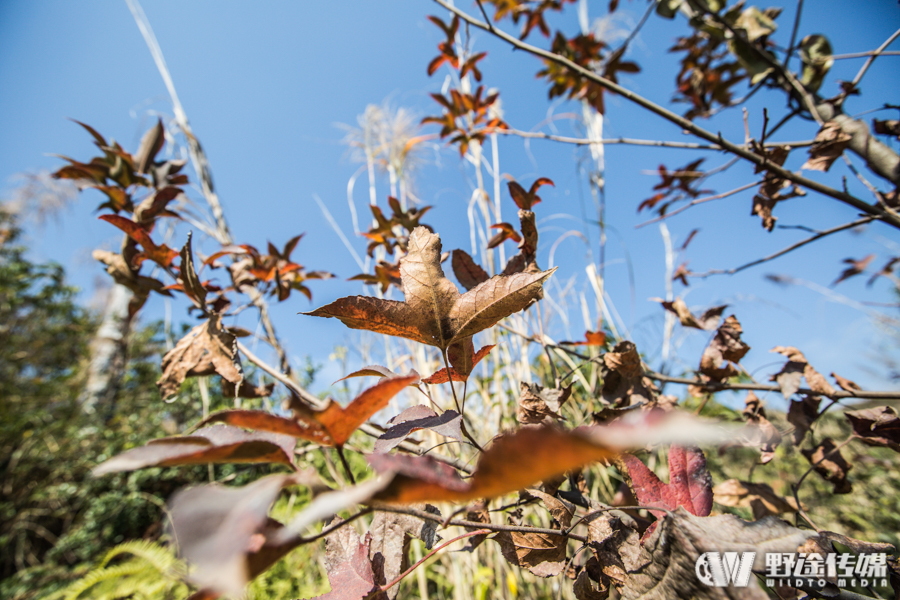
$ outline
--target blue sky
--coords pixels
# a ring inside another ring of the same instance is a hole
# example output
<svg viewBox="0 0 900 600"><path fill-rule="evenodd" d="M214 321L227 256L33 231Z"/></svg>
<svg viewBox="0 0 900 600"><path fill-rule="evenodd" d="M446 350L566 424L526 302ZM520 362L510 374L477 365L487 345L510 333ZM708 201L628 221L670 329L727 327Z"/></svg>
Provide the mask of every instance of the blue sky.
<svg viewBox="0 0 900 600"><path fill-rule="evenodd" d="M403 107L423 116L439 112L427 93L439 91L446 71L429 78L425 69L442 37L425 15L445 15L438 5L420 1L265 2L147 1L143 7L156 32L187 114L210 159L216 186L237 241L261 246L307 232L293 257L308 267L334 272L339 278L313 285L313 304L296 294L272 313L293 357L308 355L326 366L320 386L342 375L327 359L334 343L351 344L354 336L337 322L296 315L341 296L362 293L358 284L344 280L359 271L314 201L318 194L345 232L353 233L345 189L358 165L351 161L338 123L353 124L369 103ZM94 150L89 137L66 117L82 120L132 150L157 113L172 114L165 88L124 1L64 2L0 2L0 190L12 190L14 174L59 167L51 152L86 159ZM693 308L728 302L742 323L751 350L743 364L763 380L779 360L767 350L776 345L797 345L822 373L835 371L871 389L891 387L878 356L899 357L898 343L860 310L802 286L779 288L763 278L766 273L784 273L827 287L842 269L841 259L876 253L876 267L900 252L896 231L876 225L861 233L847 233L732 277L711 278L677 290ZM663 245L658 227L633 228L649 216L635 211L658 179L650 173L662 162L674 169L702 155L690 151L608 146L606 153L608 219L611 227L607 272L609 293L641 350L652 358L658 347L664 312L646 298L665 295ZM500 139L501 171L527 183L540 175L554 180L537 211L542 237L541 266L548 265L550 245L569 229L583 230L581 215L594 213L583 173L584 150L539 140L526 144L512 137ZM797 230L764 231L750 214L752 190L697 208L667 221L677 246L694 227L701 230L683 257L694 270L732 267L786 246L806 235ZM118 231L95 218L96 198L85 194L55 222L30 229L34 258L61 261L88 301L102 269L89 258L92 247L117 244ZM487 86L499 88L508 124L528 131L544 122L551 108L556 115L579 110L577 105L547 101L545 84L534 77L540 63L473 30L474 48L489 51L482 68ZM900 11L892 0L848 4L825 0L807 4L799 34L824 33L838 54L874 49L900 25ZM471 192L471 174L452 148L431 152L416 178L417 195L434 208L424 221L436 226L446 249L469 246L465 207ZM666 105L674 88L677 56L665 52L686 25L652 17L628 53L644 70L621 80L628 88ZM607 97L606 135L688 141L677 128L638 109L621 98ZM853 209L813 193L777 207L778 224L828 228L857 218ZM863 95L847 101L850 114L897 101L900 84L897 56L878 59L863 81ZM556 252L557 283L584 289L585 245L573 236L561 242ZM867 290L864 277L856 277L833 290L855 301L894 302L886 280ZM758 136L763 105L776 120L785 112L783 95L762 91L748 105L752 133ZM740 143L744 134L739 111L699 123ZM752 181L752 169L741 165L703 185L722 192ZM868 193L839 161L828 174L806 174L837 187L845 174L850 191L869 201ZM837 94L837 79L851 80L862 60L837 61L822 89L825 95ZM695 365L709 335L688 331L681 355ZM781 130L779 140L812 139L816 124L801 122ZM647 4L636 0L621 3L619 25L637 22ZM794 10L791 4L781 15L775 41L786 46ZM574 9L553 23L573 35L579 29ZM571 331L555 330L556 338L581 337L581 314L573 314ZM158 298L148 303L143 319L161 318L164 304ZM363 176L356 189L356 208L365 216L367 197ZM605 15L607 2L588 1L592 19ZM504 220L515 221L515 208L503 189ZM578 134L577 125L555 120L560 134ZM728 159L707 151L705 167L718 166ZM796 150L786 166L797 170L807 156ZM384 206L388 188L382 177L378 197ZM366 242L354 237L353 244L362 255ZM216 245L206 241L201 247L208 254ZM629 260L634 274L633 291L628 274ZM595 244L597 229L587 227Z"/></svg>

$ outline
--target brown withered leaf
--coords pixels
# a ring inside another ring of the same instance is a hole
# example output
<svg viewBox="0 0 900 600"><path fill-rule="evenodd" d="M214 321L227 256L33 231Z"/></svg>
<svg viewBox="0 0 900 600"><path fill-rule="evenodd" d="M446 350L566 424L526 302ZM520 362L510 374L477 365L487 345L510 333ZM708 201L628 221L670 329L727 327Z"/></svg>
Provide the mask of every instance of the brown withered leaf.
<svg viewBox="0 0 900 600"><path fill-rule="evenodd" d="M749 586L741 588L707 586L697 578L695 566L704 552L756 552L753 572L761 573L765 571L765 553L791 553L816 533L798 529L775 517L770 516L754 522L746 522L732 515L721 515L709 517L697 517L680 508L663 518L662 523L644 543L642 551L642 566L630 574L629 580L620 590L623 600L668 600L672 598L691 598L695 600L766 600L769 596L759 588L756 578L751 577Z"/></svg>
<svg viewBox="0 0 900 600"><path fill-rule="evenodd" d="M518 273L523 272L526 266L526 260L524 255L520 252L509 259L501 274L506 276Z"/></svg>
<svg viewBox="0 0 900 600"><path fill-rule="evenodd" d="M754 520L770 515L777 515L787 513L792 513L797 511L796 503L793 498L784 498L776 494L768 484L762 483L743 482L736 479L730 479L719 484L713 488L714 501L722 506L752 508Z"/></svg>
<svg viewBox="0 0 900 600"><path fill-rule="evenodd" d="M810 389L816 394L833 397L836 392L826 379L811 366L803 354L797 348L777 346L770 351L781 354L788 358L787 362L779 373L769 379L777 382L786 401L798 390L801 376L805 378Z"/></svg>
<svg viewBox="0 0 900 600"><path fill-rule="evenodd" d="M344 526L326 537L324 563L331 588L330 592L316 597L310 600L364 600L375 587L375 577L369 555L372 538L368 533L362 541L353 527Z"/></svg>
<svg viewBox="0 0 900 600"><path fill-rule="evenodd" d="M466 514L466 520L473 522L487 524L491 523L490 513L488 510L487 501L475 503L467 507ZM472 552L487 539L488 534L469 537L463 550L467 552Z"/></svg>
<svg viewBox="0 0 900 600"><path fill-rule="evenodd" d="M238 386L228 381L223 379L221 383L221 392L224 398L244 398L249 399L266 397L271 396L274 391L274 383L259 386L255 386L243 380Z"/></svg>
<svg viewBox="0 0 900 600"><path fill-rule="evenodd" d="M562 536L542 533L503 532L498 533L493 539L500 545L502 555L509 563L523 568L540 577L551 577L559 575L565 568L567 539ZM537 490L527 490L524 495L539 498L550 512L553 520L552 527L557 529L570 527L574 510L573 505Z"/></svg>
<svg viewBox="0 0 900 600"><path fill-rule="evenodd" d="M577 576L573 584L573 592L577 600L606 600L609 596L610 588L601 586L599 589L595 589L594 584L588 574L588 570L584 569Z"/></svg>
<svg viewBox="0 0 900 600"><path fill-rule="evenodd" d="M452 252L451 264L453 271L459 282L466 290L470 290L478 285L486 281L491 278L484 269L474 261L470 255L461 249L457 249Z"/></svg>
<svg viewBox="0 0 900 600"><path fill-rule="evenodd" d="M705 330L712 330L718 327L722 314L728 305L723 305L710 308L705 311L698 317L694 316L681 298L677 298L671 302L658 298L651 298L651 301L658 301L664 308L677 316L682 326L695 328Z"/></svg>
<svg viewBox="0 0 900 600"><path fill-rule="evenodd" d="M207 291L199 279L194 267L191 243L192 234L189 231L187 240L180 253L181 260L179 278L182 284L184 293L199 307L204 310Z"/></svg>
<svg viewBox="0 0 900 600"><path fill-rule="evenodd" d="M562 406L571 394L572 385L559 389L546 389L539 385L522 382L520 395L517 401L517 407L516 418L522 425L542 423L545 419L549 423L565 419L559 412Z"/></svg>
<svg viewBox="0 0 900 600"><path fill-rule="evenodd" d="M787 417L789 423L795 427L792 435L794 444L799 446L812 424L818 416L819 407L821 402L821 397L814 395L804 395L801 400L792 400L789 409Z"/></svg>
<svg viewBox="0 0 900 600"><path fill-rule="evenodd" d="M782 440L781 434L767 418L766 413L761 401L753 391L749 391L745 400L745 408L742 415L748 423L752 423L755 427L748 437L747 444L758 447L761 453L760 462L765 465L774 458L776 449Z"/></svg>
<svg viewBox="0 0 900 600"><path fill-rule="evenodd" d="M147 131L142 138L138 149L133 158L136 172L142 174L149 173L149 168L153 163L155 157L162 148L165 142L165 130L160 118L155 126Z"/></svg>
<svg viewBox="0 0 900 600"><path fill-rule="evenodd" d="M652 402L656 394L652 381L644 377L641 360L634 343L627 341L621 341L612 350L603 355L603 362L601 366L601 376L603 380L601 396L604 401L613 406L627 406L641 402Z"/></svg>
<svg viewBox="0 0 900 600"><path fill-rule="evenodd" d="M611 581L618 586L624 585L628 577L628 572L636 570L642 566L640 536L636 522L629 514L616 510L594 511L584 517L588 527L587 541L593 552L604 581Z"/></svg>
<svg viewBox="0 0 900 600"><path fill-rule="evenodd" d="M441 265L441 246L439 237L423 227L417 227L409 237L408 253L401 261L401 278L406 301L402 302L358 296L343 298L307 314L314 316L337 318L350 328L367 330L410 339L445 350L454 343L492 326L502 319L524 308L542 295L542 283L552 274L553 270L537 273L521 273L510 276L496 276L461 295L454 284L445 278Z"/></svg>
<svg viewBox="0 0 900 600"><path fill-rule="evenodd" d="M439 415L425 405L418 405L409 408L387 422L388 430L375 441L374 452L379 453L386 453L401 443L413 432L424 429L428 429L443 436L460 441L464 440L461 429L462 419L457 411L449 410Z"/></svg>
<svg viewBox="0 0 900 600"><path fill-rule="evenodd" d="M707 516L711 511L713 499L712 482L704 454L700 449L673 445L669 451L668 458L670 483L665 484L638 458L629 454L622 455L619 460L620 472L632 490L640 505L661 507L671 510L683 505L692 515ZM649 511L659 519L667 513L652 509Z"/></svg>
<svg viewBox="0 0 900 600"><path fill-rule="evenodd" d="M166 399L176 393L186 377L210 375L217 373L230 383L239 384L244 379L234 335L222 327L222 316L213 314L203 323L195 327L168 352L164 356L162 362L162 376L157 382L162 398Z"/></svg>
<svg viewBox="0 0 900 600"><path fill-rule="evenodd" d="M701 358L700 372L715 381L723 381L738 374L738 370L730 363L738 363L749 350L749 346L741 340L742 328L735 316L731 315L725 319L724 323L719 327L715 336L705 350ZM729 363L722 367L722 362Z"/></svg>
<svg viewBox="0 0 900 600"><path fill-rule="evenodd" d="M436 535L436 523L432 521L425 521L414 516L383 512L377 512L367 532L371 540L368 551L375 584L384 585L396 578L409 567L408 558L410 541L413 536L425 542L426 548L431 548ZM394 586L384 593L389 600L396 598L399 591L399 586ZM429 512L440 514L435 507L414 507L430 509Z"/></svg>
<svg viewBox="0 0 900 600"><path fill-rule="evenodd" d="M845 412L845 416L850 420L855 434L861 441L869 445L889 447L896 452L900 452L900 419L895 409L888 406Z"/></svg>
<svg viewBox="0 0 900 600"><path fill-rule="evenodd" d="M801 453L806 457L817 473L834 486L833 494L846 494L852 492L852 485L847 480L847 476L852 467L841 454L831 438L826 437L813 449L802 449Z"/></svg>
<svg viewBox="0 0 900 600"><path fill-rule="evenodd" d="M835 160L840 157L852 138L850 134L843 131L839 123L832 121L828 121L822 127L815 137L813 145L809 148L809 158L800 169L827 171Z"/></svg>
<svg viewBox="0 0 900 600"><path fill-rule="evenodd" d="M777 200L766 198L760 195L754 195L751 216L756 215L760 217L763 228L770 232L773 231L777 218L773 216L772 211L777 203Z"/></svg>
<svg viewBox="0 0 900 600"><path fill-rule="evenodd" d="M848 547L854 552L858 554L865 553L883 553L892 554L896 548L893 545L888 543L870 542L848 537L834 532L826 531L820 532L819 539L823 538L832 544L836 542Z"/></svg>
<svg viewBox="0 0 900 600"><path fill-rule="evenodd" d="M198 430L191 435L162 438L149 441L146 445L130 449L103 462L92 470L93 476L101 476L112 472L128 471L155 466L170 466L215 463L259 463L272 462L293 466L293 454L296 441L293 437L269 432L248 432L231 426L211 426Z"/></svg>
<svg viewBox="0 0 900 600"><path fill-rule="evenodd" d="M848 379L842 377L836 373L832 372L830 377L834 378L839 387L845 391L854 394L863 390L860 386L854 382Z"/></svg>
<svg viewBox="0 0 900 600"><path fill-rule="evenodd" d="M277 536L284 528L276 520L268 518L268 511L285 486L307 483L308 475L270 475L241 488L224 487L218 484L201 485L177 492L170 500L170 526L181 556L194 567L190 572L189 580L203 589L213 598L219 592L237 597L242 594L247 583L268 568L298 544L297 538L278 542Z"/></svg>

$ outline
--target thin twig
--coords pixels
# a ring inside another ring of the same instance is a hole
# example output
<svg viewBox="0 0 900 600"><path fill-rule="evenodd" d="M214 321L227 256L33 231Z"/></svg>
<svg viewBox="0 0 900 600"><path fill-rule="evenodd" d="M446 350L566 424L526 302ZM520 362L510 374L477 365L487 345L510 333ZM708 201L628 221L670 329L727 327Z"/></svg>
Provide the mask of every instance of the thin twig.
<svg viewBox="0 0 900 600"><path fill-rule="evenodd" d="M343 467L346 474L352 485L356 485L356 481L348 462L344 454L342 446L335 446L335 449L338 455Z"/></svg>
<svg viewBox="0 0 900 600"><path fill-rule="evenodd" d="M719 134L712 133L689 120L587 69L558 54L537 47L522 41L498 29L492 29L486 24L451 5L445 0L433 0L439 5L452 12L470 24L489 32L515 47L565 67L587 79L658 115L702 139L720 145L722 149L760 166L766 162L764 158L738 145L726 140ZM885 217L885 222L900 230L900 219L888 214L879 207L871 205L852 195L796 174L780 166L767 163L766 168L775 175L840 201L868 214Z"/></svg>
<svg viewBox="0 0 900 600"><path fill-rule="evenodd" d="M798 0L796 12L791 35L789 44L783 64L784 66L784 70L788 70L789 62L795 49L795 44L798 32L803 6L804 0Z"/></svg>
<svg viewBox="0 0 900 600"><path fill-rule="evenodd" d="M833 55L829 58L833 60L852 59L868 57L877 55L878 56L900 56L900 51L889 51L877 52L877 50L871 51Z"/></svg>
<svg viewBox="0 0 900 600"><path fill-rule="evenodd" d="M871 54L852 81L851 89L856 87L869 68L877 57L882 54L889 44L890 45L900 34L900 29L898 29L880 46Z"/></svg>
<svg viewBox="0 0 900 600"><path fill-rule="evenodd" d="M720 151L724 149L718 144L706 144L694 142L682 142L628 138L623 137L594 140L587 138L580 138L548 134L542 132L528 131L513 129L495 129L490 132L505 135L512 135L525 138L542 139L577 145L630 145L687 149ZM792 148L809 147L814 143L811 139L804 141L792 141L766 144L769 147L788 146Z"/></svg>
<svg viewBox="0 0 900 600"><path fill-rule="evenodd" d="M733 383L705 382L701 380L670 376L650 371L644 374L651 379L664 382L702 387L715 392L729 390L747 390L777 392L782 391L779 386L750 383ZM891 399L900 399L900 391L861 391L855 392L837 391L829 397L836 398ZM799 388L797 393L816 395L822 395L808 388Z"/></svg>
<svg viewBox="0 0 900 600"><path fill-rule="evenodd" d="M381 586L381 590L385 591L397 584L419 566L439 551L453 543L459 540L477 535L489 534L492 533L488 528L462 534L435 548L392 581Z"/></svg>
<svg viewBox="0 0 900 600"><path fill-rule="evenodd" d="M731 269L714 269L701 273L692 273L691 277L705 278L714 275L724 274L728 275L732 275L751 267L773 260L790 252L824 237L842 231L860 226L873 221L877 218L869 215L860 219L826 230L818 232L814 235L805 239L795 243L774 253Z"/></svg>

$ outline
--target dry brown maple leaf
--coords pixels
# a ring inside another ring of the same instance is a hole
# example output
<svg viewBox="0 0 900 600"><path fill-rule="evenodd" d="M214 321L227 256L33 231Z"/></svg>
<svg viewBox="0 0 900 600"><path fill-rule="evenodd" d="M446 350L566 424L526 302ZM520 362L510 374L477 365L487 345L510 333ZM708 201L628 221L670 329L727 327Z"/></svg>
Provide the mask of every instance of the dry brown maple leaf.
<svg viewBox="0 0 900 600"><path fill-rule="evenodd" d="M461 295L453 283L445 277L441 265L441 245L439 236L422 227L417 227L410 235L407 255L401 260L400 269L405 301L401 302L361 296L346 297L306 314L314 316L337 318L350 328L367 330L413 340L445 351L453 344L492 326L502 319L523 309L542 296L542 284L555 270L533 273L519 273L509 276L495 276Z"/></svg>
<svg viewBox="0 0 900 600"><path fill-rule="evenodd" d="M162 364L163 375L156 383L164 400L177 392L185 378L191 376L211 375L217 373L232 384L240 384L243 379L243 375L237 350L235 336L222 326L222 316L214 313L203 323L195 327L184 337L163 357Z"/></svg>
<svg viewBox="0 0 900 600"><path fill-rule="evenodd" d="M747 482L736 479L730 479L715 486L713 490L715 503L729 507L748 507L752 509L755 521L765 516L797 512L796 503L793 498L784 498L778 495L768 484Z"/></svg>

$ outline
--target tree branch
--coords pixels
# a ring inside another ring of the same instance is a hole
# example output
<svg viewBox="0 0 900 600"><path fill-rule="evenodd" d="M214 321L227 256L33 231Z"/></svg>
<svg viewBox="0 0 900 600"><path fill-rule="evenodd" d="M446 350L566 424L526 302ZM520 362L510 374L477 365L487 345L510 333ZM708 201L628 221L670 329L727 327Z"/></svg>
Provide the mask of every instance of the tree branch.
<svg viewBox="0 0 900 600"><path fill-rule="evenodd" d="M830 229L819 232L814 235L767 256L731 269L714 269L701 273L691 273L692 277L706 278L712 275L724 274L731 275L746 269L769 261L779 257L805 245L832 234L866 224L877 218L872 216L867 216L852 222L847 223Z"/></svg>
<svg viewBox="0 0 900 600"><path fill-rule="evenodd" d="M704 144L692 142L681 142L657 140L649 140L619 137L599 140L562 136L537 132L512 129L495 129L490 132L505 135L512 135L524 138L543 139L577 145L631 145L657 147L720 151L724 149L718 144ZM813 144L812 139L807 141L771 142L766 144L766 147L772 147L787 146L792 148L807 147Z"/></svg>
<svg viewBox="0 0 900 600"><path fill-rule="evenodd" d="M726 140L719 134L715 134L697 125L691 121L557 54L539 48L521 41L498 29L493 29L443 0L433 0L439 5L455 14L470 24L493 34L514 47L568 68L583 77L673 123L700 138L718 145L724 150L762 167L777 176L840 201L868 214L883 217L885 222L900 230L900 219L888 214L879 207L868 204L846 192L841 191L793 173L738 145Z"/></svg>
<svg viewBox="0 0 900 600"><path fill-rule="evenodd" d="M635 226L635 228L640 228L662 220L666 219L686 210L692 206L719 199L725 198L740 192L762 184L765 180L760 180L734 189L723 193L705 197L693 200L689 203L669 213L664 214Z"/></svg>
<svg viewBox="0 0 900 600"><path fill-rule="evenodd" d="M900 29L898 29L878 48L874 51L871 54L852 81L852 87L856 87L876 58L883 53L886 48L900 35Z"/></svg>

